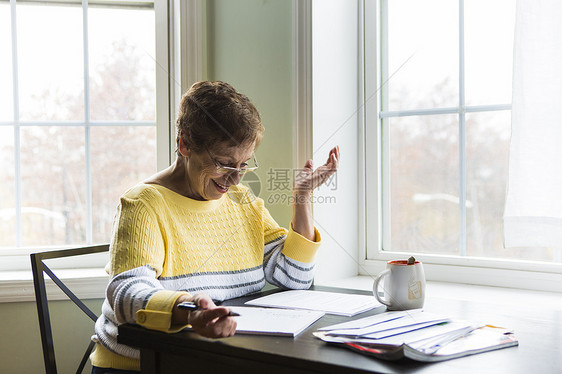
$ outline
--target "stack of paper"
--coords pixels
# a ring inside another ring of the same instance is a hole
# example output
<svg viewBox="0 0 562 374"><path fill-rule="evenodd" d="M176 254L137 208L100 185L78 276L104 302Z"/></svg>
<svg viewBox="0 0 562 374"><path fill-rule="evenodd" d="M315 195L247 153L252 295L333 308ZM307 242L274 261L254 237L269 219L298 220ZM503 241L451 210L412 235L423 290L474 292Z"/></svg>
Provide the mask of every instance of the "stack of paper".
<svg viewBox="0 0 562 374"><path fill-rule="evenodd" d="M506 347L518 344L516 338L504 329L500 329L464 321L453 321L447 318L417 310L396 312L389 312L341 324L334 325L322 328L313 334L317 337L326 342L339 344L357 351L387 360L393 360L405 357L420 361L439 361Z"/></svg>
<svg viewBox="0 0 562 374"><path fill-rule="evenodd" d="M372 296L368 295L348 294L307 290L291 290L276 293L246 302L247 305L281 308L313 310L324 312L328 314L333 314L345 316L353 316L360 313L377 308L386 308Z"/></svg>

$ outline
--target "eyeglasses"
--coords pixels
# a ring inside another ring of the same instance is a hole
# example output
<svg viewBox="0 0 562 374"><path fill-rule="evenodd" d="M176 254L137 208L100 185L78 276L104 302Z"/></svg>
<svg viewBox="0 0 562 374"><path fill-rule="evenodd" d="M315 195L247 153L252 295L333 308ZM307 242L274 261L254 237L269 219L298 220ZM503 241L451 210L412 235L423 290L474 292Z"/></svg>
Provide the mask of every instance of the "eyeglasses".
<svg viewBox="0 0 562 374"><path fill-rule="evenodd" d="M240 175L243 175L249 172L256 170L259 166L254 153L253 157L253 162L254 166L248 167L247 165L241 168L237 168L226 166L221 163L214 158L211 154L207 148L207 152L214 164L216 169L216 172L222 174L230 174L236 172Z"/></svg>

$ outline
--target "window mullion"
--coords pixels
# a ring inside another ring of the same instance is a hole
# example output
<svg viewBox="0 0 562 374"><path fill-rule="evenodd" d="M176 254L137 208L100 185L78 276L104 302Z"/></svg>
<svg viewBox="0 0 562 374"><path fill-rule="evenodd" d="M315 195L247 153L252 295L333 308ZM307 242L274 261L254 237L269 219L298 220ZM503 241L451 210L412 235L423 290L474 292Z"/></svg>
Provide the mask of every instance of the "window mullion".
<svg viewBox="0 0 562 374"><path fill-rule="evenodd" d="M459 0L459 169L460 180L459 183L459 210L460 215L459 224L460 228L459 235L459 252L460 256L466 256L467 233L466 232L466 187L467 183L466 158L466 125L465 102L465 58L464 51L465 47L464 42L464 0Z"/></svg>
<svg viewBox="0 0 562 374"><path fill-rule="evenodd" d="M86 244L92 244L92 189L91 166L90 122L90 100L89 77L89 55L88 32L88 0L82 0L83 18L83 45L84 67L84 108L85 130L85 169L86 191Z"/></svg>
<svg viewBox="0 0 562 374"><path fill-rule="evenodd" d="M13 105L14 133L14 177L15 199L16 245L18 248L22 245L22 214L21 165L20 148L21 142L19 122L19 87L17 33L16 0L10 0L11 19L12 63Z"/></svg>
<svg viewBox="0 0 562 374"><path fill-rule="evenodd" d="M383 250L391 250L391 203L390 188L391 184L390 177L390 157L389 118L380 117L380 135L382 139L381 144L381 171L382 179L381 183L382 235L381 245ZM387 111L389 107L389 78L388 31L388 0L381 0L380 5L380 42L380 73L381 77L380 82L380 113Z"/></svg>
<svg viewBox="0 0 562 374"><path fill-rule="evenodd" d="M459 109L456 107L450 107L446 108L438 108L416 109L411 110L389 111L381 111L379 115L380 118L397 117L415 116L430 115L451 114L455 114L459 112Z"/></svg>

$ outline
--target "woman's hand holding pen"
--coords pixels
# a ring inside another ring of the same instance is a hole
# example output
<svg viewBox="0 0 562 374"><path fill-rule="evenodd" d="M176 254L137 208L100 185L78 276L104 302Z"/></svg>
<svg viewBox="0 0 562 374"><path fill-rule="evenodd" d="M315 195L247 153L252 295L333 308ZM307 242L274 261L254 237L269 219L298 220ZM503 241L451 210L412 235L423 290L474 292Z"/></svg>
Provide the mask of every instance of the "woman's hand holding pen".
<svg viewBox="0 0 562 374"><path fill-rule="evenodd" d="M237 324L231 313L230 309L222 307L217 307L214 303L211 298L203 294L199 294L192 297L188 296L183 296L178 299L173 309L172 319L174 324L190 324L195 332L203 336L210 338L220 338L232 336L235 333ZM196 305L196 310L181 309L177 306L182 302L188 301Z"/></svg>

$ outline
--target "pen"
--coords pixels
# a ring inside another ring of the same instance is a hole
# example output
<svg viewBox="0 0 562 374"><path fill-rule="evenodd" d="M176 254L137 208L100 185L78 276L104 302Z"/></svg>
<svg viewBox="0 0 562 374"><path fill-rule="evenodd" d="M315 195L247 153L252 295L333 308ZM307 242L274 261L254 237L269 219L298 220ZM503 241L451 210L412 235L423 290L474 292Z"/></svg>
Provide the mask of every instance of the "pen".
<svg viewBox="0 0 562 374"><path fill-rule="evenodd" d="M190 302L188 301L186 302L182 302L178 304L178 308L183 309L185 309L193 311L198 309L198 307L194 302ZM229 314L226 315L232 317L240 316L240 314L232 311L230 311Z"/></svg>

